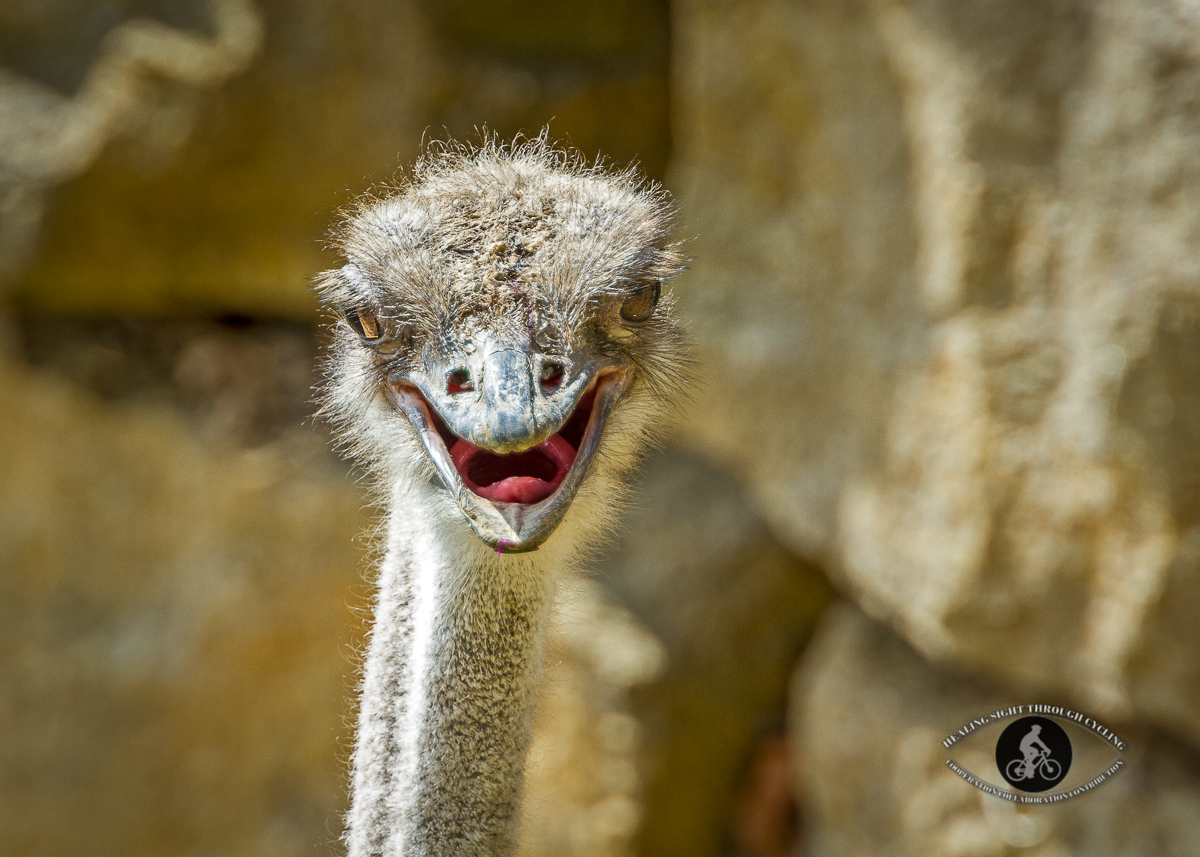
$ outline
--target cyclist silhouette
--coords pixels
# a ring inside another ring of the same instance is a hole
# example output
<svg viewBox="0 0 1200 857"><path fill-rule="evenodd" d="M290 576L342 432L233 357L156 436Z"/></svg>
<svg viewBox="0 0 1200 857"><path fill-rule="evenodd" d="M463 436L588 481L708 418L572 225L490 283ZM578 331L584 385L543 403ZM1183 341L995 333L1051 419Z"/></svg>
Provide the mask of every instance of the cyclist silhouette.
<svg viewBox="0 0 1200 857"><path fill-rule="evenodd" d="M1047 779L1055 779L1061 769L1057 762L1050 758L1052 752L1040 737L1041 725L1035 723L1019 743L1019 748L1024 757L1024 760L1015 759L1009 763L1008 772L1010 779L1031 779L1040 774Z"/></svg>
<svg viewBox="0 0 1200 857"><path fill-rule="evenodd" d="M1031 725L1030 732L1020 741L1019 748L1025 758L1025 762L1027 766L1031 766L1037 756L1043 753L1048 757L1050 754L1050 750L1040 738L1041 726L1037 724ZM1040 747L1040 751L1034 748L1034 744Z"/></svg>
<svg viewBox="0 0 1200 857"><path fill-rule="evenodd" d="M999 773L1007 783L1019 791L1042 792L1056 786L1065 776L1071 765L1073 753L1070 739L1065 731L1055 722L1047 718L1029 716L1017 719L1006 727L996 743L995 762Z"/></svg>

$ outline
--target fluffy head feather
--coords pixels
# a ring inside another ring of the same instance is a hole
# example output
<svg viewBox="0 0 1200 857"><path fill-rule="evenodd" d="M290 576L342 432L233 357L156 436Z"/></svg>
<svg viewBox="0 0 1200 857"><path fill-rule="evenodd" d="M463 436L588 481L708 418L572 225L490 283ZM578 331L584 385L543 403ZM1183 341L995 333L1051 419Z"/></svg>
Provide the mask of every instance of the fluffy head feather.
<svg viewBox="0 0 1200 857"><path fill-rule="evenodd" d="M442 146L422 156L407 181L387 194L366 199L351 211L335 234L335 244L348 263L319 277L319 296L338 315L323 406L354 450L389 472L417 463L412 455L394 456L413 438L378 394L383 384L422 361L444 356L482 329L534 339L542 352L567 354L584 342L594 353L626 357L634 369L634 380L608 431L635 434L625 439L638 449L684 396L688 366L685 334L672 313L673 299L666 291L647 325L633 329L612 322L624 296L648 283L662 282L682 269L682 258L669 238L672 210L666 193L631 170L612 172L555 149L540 139L517 145ZM375 348L363 341L345 320L346 309L368 308L388 331L387 341Z"/></svg>

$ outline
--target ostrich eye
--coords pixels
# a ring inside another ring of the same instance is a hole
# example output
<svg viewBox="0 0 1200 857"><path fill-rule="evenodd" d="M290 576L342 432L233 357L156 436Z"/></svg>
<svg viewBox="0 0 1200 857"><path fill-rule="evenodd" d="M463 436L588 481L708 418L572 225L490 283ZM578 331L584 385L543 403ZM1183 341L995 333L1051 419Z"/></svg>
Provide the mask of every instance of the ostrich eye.
<svg viewBox="0 0 1200 857"><path fill-rule="evenodd" d="M625 322L632 324L643 324L648 321L659 300L661 283L655 282L645 285L627 296L621 306L620 315Z"/></svg>
<svg viewBox="0 0 1200 857"><path fill-rule="evenodd" d="M378 340L381 336L381 329L376 316L372 311L364 308L352 308L345 311L346 320L361 338L367 341Z"/></svg>

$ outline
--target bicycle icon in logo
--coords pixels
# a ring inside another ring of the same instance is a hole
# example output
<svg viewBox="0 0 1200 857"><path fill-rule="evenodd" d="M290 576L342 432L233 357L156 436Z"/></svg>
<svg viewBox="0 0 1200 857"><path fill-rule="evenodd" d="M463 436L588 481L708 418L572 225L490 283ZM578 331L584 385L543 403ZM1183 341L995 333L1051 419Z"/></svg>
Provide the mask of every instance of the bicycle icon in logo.
<svg viewBox="0 0 1200 857"><path fill-rule="evenodd" d="M997 743L996 760L1004 779L1015 788L1028 792L1041 792L1051 788L1062 780L1070 766L1073 754L1069 739L1059 725L1048 719L1039 717L1025 717L1006 728Z"/></svg>
<svg viewBox="0 0 1200 857"><path fill-rule="evenodd" d="M1006 778L1010 781L1020 781L1037 777L1048 780L1056 780L1061 770L1061 765L1044 753L1040 758L1032 762L1027 762L1020 759L1012 760L1006 770Z"/></svg>

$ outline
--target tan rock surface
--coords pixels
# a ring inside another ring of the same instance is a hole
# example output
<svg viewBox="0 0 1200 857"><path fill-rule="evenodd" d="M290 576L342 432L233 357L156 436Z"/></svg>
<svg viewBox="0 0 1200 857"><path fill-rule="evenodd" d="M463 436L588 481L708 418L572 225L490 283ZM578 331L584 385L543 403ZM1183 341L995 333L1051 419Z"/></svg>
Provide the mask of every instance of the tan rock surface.
<svg viewBox="0 0 1200 857"><path fill-rule="evenodd" d="M826 614L792 684L790 720L808 835L801 851L807 857L847 857L868 854L883 857L1108 857L1112 855L1191 856L1200 840L1200 783L1195 774L1200 755L1162 733L1109 722L1127 744L1125 768L1087 794L1051 806L1021 807L975 789L947 767L942 739L973 719L1005 706L1034 701L1009 688L936 671L895 634L843 601ZM976 775L995 757L975 750Z"/></svg>
<svg viewBox="0 0 1200 857"><path fill-rule="evenodd" d="M207 20L211 34L138 15L144 3L128 2L97 8L94 4L66 3L47 8L25 0L13 0L0 13L0 52L5 64L0 70L0 282L14 276L34 256L47 193L57 185L83 174L112 140L136 141L143 159L162 160L181 142L194 122L197 93L215 87L244 71L262 44L262 21L251 0L210 0L193 5ZM13 70L24 62L76 89L72 93Z"/></svg>
<svg viewBox="0 0 1200 857"><path fill-rule="evenodd" d="M672 179L696 239L694 272L681 293L698 334L706 374L695 414L681 429L690 445L744 475L760 512L794 551L822 559L840 585L872 614L888 621L929 657L981 669L1029 688L1050 687L1108 717L1144 717L1200 745L1200 631L1191 619L1199 589L1200 431L1200 277L1195 250L1200 224L1199 17L1178 3L749 3L736 6L689 0L676 5Z"/></svg>
<svg viewBox="0 0 1200 857"><path fill-rule="evenodd" d="M829 596L828 586L816 569L787 553L753 514L739 485L696 459L669 451L651 458L618 535L617 551L596 567L596 577L661 640L667 660L661 680L635 690L633 708L645 727L645 818L636 840L638 853L658 857L716 857L727 852L740 822L738 801L747 799L752 755L781 733L786 688L791 668ZM761 828L764 820L747 818L744 827Z"/></svg>
<svg viewBox="0 0 1200 857"><path fill-rule="evenodd" d="M662 177L666 156L666 2L590 0L564 7L556 3L482 3L358 0L333 6L312 0L187 0L173 3L63 0L50 5L20 0L14 11L0 15L0 52L7 46L24 92L34 84L40 98L5 100L7 77L0 75L0 112L11 131L46 126L100 58L107 27L115 32L136 15L178 18L178 31L198 39L231 7L251 11L263 30L262 46L246 69L215 88L187 89L153 76L139 77L151 122L115 130L87 173L50 194L40 235L41 253L10 285L20 305L33 312L241 314L315 320L310 279L335 261L321 246L337 209L413 161L426 139L473 138L485 127L509 139L519 131L534 136L553 119L553 133L593 157L600 151L621 165L638 158L650 173ZM0 133L0 191L5 185L8 134Z"/></svg>
<svg viewBox="0 0 1200 857"><path fill-rule="evenodd" d="M349 739L346 723L355 627L350 606L362 598L361 561L356 536L368 523L356 490L324 455L322 440L302 430L273 446L247 451L201 443L178 415L156 406L109 406L45 373L22 373L6 362L0 368L4 417L0 422L0 661L5 679L0 684L0 850L10 854L300 854L337 839L344 789L340 760Z"/></svg>

